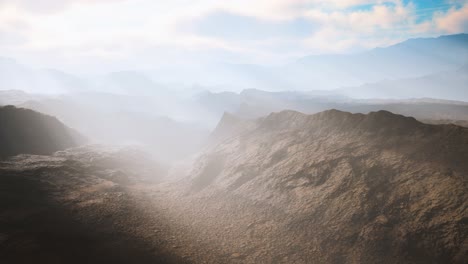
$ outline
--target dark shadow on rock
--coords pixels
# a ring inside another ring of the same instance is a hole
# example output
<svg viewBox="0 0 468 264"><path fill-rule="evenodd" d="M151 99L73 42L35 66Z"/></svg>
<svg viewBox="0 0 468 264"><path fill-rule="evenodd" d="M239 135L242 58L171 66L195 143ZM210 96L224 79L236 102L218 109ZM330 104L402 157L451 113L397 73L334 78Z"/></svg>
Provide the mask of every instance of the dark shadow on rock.
<svg viewBox="0 0 468 264"><path fill-rule="evenodd" d="M112 219L107 219L105 215L95 225L78 221L72 210L52 199L54 193L44 189L42 184L36 175L30 175L20 172L2 170L0 174L0 263L45 263L49 264L58 263L125 263L187 263L187 261L164 250L148 244L130 235L118 231L112 228ZM104 231L102 226L108 226Z"/></svg>
<svg viewBox="0 0 468 264"><path fill-rule="evenodd" d="M13 106L0 107L0 158L3 158L20 154L30 154L49 155L56 151L76 146L84 142L86 140L75 131L67 127L57 119L51 116L41 114L32 110L21 108L17 108Z"/></svg>

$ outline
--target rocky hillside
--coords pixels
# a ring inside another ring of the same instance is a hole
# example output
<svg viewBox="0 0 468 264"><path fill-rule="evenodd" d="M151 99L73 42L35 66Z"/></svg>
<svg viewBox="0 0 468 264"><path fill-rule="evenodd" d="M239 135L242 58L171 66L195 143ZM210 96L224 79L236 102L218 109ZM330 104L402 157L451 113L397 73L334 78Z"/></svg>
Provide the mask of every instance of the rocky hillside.
<svg viewBox="0 0 468 264"><path fill-rule="evenodd" d="M434 120L428 119L430 120L420 120L423 122L429 124L453 124L458 126L467 127L468 129L468 121L466 120L460 120L442 119Z"/></svg>
<svg viewBox="0 0 468 264"><path fill-rule="evenodd" d="M3 157L13 156L19 154L52 154L53 152L75 146L85 141L78 133L67 127L54 117L49 116L27 109L21 108L17 108L13 106L0 107L0 158Z"/></svg>
<svg viewBox="0 0 468 264"><path fill-rule="evenodd" d="M198 159L189 175L178 183L186 185L186 192L178 199L196 201L200 204L197 213L206 219L202 222L215 238L226 237L220 244L238 250L234 257L242 259L239 263L277 262L290 263L351 263L463 263L468 257L468 129L453 125L425 125L412 118L393 114L385 111L373 112L366 115L330 110L312 115L291 111L273 113L250 124L233 130L240 131L206 150ZM216 231L220 223L227 228ZM235 119L226 117L224 122ZM226 133L214 131L215 135ZM235 121L232 128L241 122ZM222 129L230 124L221 124Z"/></svg>

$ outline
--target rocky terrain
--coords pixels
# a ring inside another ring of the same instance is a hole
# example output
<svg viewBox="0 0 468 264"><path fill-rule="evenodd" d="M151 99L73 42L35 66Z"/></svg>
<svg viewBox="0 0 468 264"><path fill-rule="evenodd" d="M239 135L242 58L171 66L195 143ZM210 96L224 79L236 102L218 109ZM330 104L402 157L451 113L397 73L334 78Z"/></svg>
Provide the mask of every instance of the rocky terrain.
<svg viewBox="0 0 468 264"><path fill-rule="evenodd" d="M158 243L151 245L136 237L135 230L141 227L149 228L143 224L145 220L133 200L126 192L124 187L136 181L145 182L151 181L140 177L145 175L140 166L144 161L139 153L127 150L99 150L81 147L63 152L59 152L51 156L20 155L0 163L1 198L0 207L0 263L177 263L181 263L179 259L163 249ZM152 181L156 181L157 173L162 170L152 165ZM131 158L139 160L133 163ZM158 223L151 221L150 225Z"/></svg>
<svg viewBox="0 0 468 264"><path fill-rule="evenodd" d="M176 199L181 193L175 194L164 182L167 168L153 160L143 152L133 148L112 148L101 146L84 146L57 152L51 156L37 155L19 155L0 162L0 263L220 263L240 262L240 255L231 249L225 249L213 236L217 232L210 232L202 223L207 219L196 213L205 205L197 204L189 204ZM222 222L214 230L228 230Z"/></svg>
<svg viewBox="0 0 468 264"><path fill-rule="evenodd" d="M314 115L307 115L292 111L278 112L257 120L237 134L210 148L195 162L195 166L179 184L186 184L187 199L200 199L208 204L205 214L210 216L216 207L223 212L214 217L216 222L223 222L232 229L232 241L239 241L237 246L246 262L253 263L263 260L267 262L320 263L462 263L468 258L468 214L467 191L468 129L452 125L429 125L420 123L413 118L396 115L385 111L374 112L367 115L330 110ZM228 211L226 203L235 207ZM244 251L241 244L250 249Z"/></svg>
<svg viewBox="0 0 468 264"><path fill-rule="evenodd" d="M54 117L45 115L28 109L21 108L17 108L13 106L0 107L0 158L4 157L13 156L19 154L51 154L57 151L76 146L86 140L75 131L67 127Z"/></svg>
<svg viewBox="0 0 468 264"><path fill-rule="evenodd" d="M198 157L170 168L153 160L150 156L134 148L112 148L100 146L86 146L59 151L51 155L19 155L0 161L0 263L352 263L465 263L468 250L468 129L454 125L431 125L421 123L412 118L381 111L363 115L331 110L312 115L291 111L285 111L248 121L226 114L213 133L211 142Z"/></svg>
<svg viewBox="0 0 468 264"><path fill-rule="evenodd" d="M432 120L434 119L429 119L427 120L422 120L422 122L429 124L453 124L458 126L467 127L468 129L468 121L466 120L458 120L444 119L440 119Z"/></svg>

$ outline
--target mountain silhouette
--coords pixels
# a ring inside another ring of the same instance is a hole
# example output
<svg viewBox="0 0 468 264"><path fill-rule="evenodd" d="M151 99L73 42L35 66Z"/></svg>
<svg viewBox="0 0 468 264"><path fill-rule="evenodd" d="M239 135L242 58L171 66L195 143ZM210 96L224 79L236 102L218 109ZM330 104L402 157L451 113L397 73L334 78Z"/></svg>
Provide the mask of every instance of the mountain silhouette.
<svg viewBox="0 0 468 264"><path fill-rule="evenodd" d="M17 108L13 106L0 107L0 146L0 157L4 158L10 156L21 154L30 154L49 155L56 151L76 146L85 140L75 131L67 127L54 117L45 115L28 109L21 108Z"/></svg>
<svg viewBox="0 0 468 264"><path fill-rule="evenodd" d="M371 83L360 86L341 89L339 92L346 95L361 98L420 98L425 97L454 100L468 101L468 96L466 92L468 89L468 64L455 70L441 72L414 78L381 81L376 83Z"/></svg>

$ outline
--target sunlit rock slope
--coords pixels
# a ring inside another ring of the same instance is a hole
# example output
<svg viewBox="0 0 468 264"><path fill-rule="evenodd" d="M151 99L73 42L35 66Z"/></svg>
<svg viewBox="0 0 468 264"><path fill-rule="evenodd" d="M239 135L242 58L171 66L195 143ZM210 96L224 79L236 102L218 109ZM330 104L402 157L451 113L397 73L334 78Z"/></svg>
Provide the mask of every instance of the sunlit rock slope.
<svg viewBox="0 0 468 264"><path fill-rule="evenodd" d="M238 238L248 245L255 245L264 251L257 260L252 252L244 255L246 263L265 260L289 263L463 263L468 257L468 129L453 125L430 125L421 123L412 118L381 111L365 115L331 110L312 115L291 111L273 113L242 128L236 127L238 132L205 151L196 162L188 177L179 183L186 185L186 194L193 199L203 199L207 204L199 214L210 214L212 209L234 201L241 201L236 210L226 212L215 221L230 227L233 234L239 233ZM230 126L223 123L220 127ZM240 124L237 120L233 126Z"/></svg>

